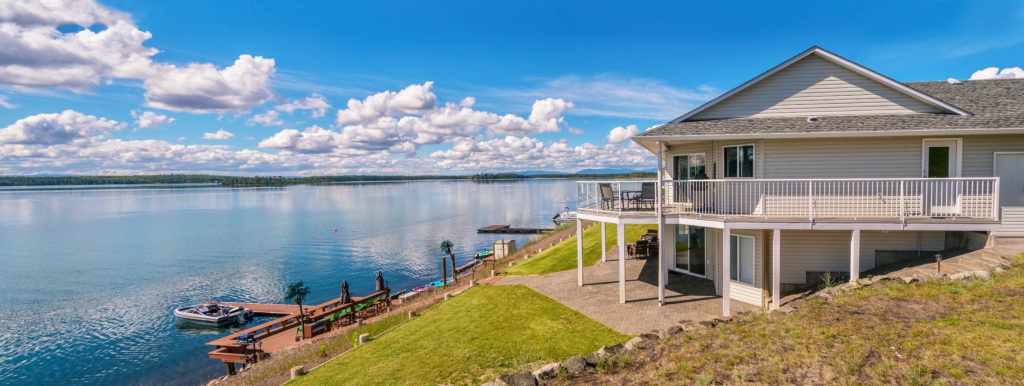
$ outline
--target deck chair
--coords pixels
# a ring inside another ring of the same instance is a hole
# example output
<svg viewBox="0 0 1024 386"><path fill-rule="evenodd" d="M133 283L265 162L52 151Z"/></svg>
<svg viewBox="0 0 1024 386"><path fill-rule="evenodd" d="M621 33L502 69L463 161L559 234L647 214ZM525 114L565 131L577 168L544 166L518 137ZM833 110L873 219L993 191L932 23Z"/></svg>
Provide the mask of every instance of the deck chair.
<svg viewBox="0 0 1024 386"><path fill-rule="evenodd" d="M655 183L641 183L641 193L633 199L636 208L641 209L653 209L655 202L655 193L656 188Z"/></svg>
<svg viewBox="0 0 1024 386"><path fill-rule="evenodd" d="M611 184L603 183L599 184L600 194L600 205L601 209L606 210L615 210L615 199Z"/></svg>

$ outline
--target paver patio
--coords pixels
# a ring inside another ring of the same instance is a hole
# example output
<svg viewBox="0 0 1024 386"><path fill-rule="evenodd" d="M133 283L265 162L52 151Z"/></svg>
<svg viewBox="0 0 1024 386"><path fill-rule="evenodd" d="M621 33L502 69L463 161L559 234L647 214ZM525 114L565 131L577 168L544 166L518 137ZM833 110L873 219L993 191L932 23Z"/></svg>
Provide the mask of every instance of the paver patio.
<svg viewBox="0 0 1024 386"><path fill-rule="evenodd" d="M584 287L577 286L577 273L576 269L535 276L508 276L494 284L501 285L525 285L623 334L640 334L655 329L665 329L684 320L696 322L722 316L722 297L715 295L713 281L688 275L670 274L666 290L666 301L664 306L659 306L657 300L657 259L626 259L626 283L627 303L618 304L619 290L617 253L609 253L609 260L584 268ZM732 300L730 305L732 312L759 310L761 308Z"/></svg>

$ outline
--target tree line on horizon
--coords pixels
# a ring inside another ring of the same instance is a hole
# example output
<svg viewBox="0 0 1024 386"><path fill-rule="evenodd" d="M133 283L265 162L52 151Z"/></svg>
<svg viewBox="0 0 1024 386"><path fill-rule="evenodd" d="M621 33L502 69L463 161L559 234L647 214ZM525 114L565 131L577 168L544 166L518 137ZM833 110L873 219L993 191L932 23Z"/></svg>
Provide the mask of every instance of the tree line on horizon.
<svg viewBox="0 0 1024 386"><path fill-rule="evenodd" d="M652 172L631 172L633 173L588 174L543 174L527 175L515 173L480 173L472 175L428 175L412 176L390 175L352 175L296 177L274 176L226 176L199 174L169 174L147 175L105 176L8 176L0 177L0 186L59 186L82 185L128 185L151 184L214 184L227 187L308 185L360 182L409 181L424 180L459 180L482 181L546 178L650 178L657 175Z"/></svg>

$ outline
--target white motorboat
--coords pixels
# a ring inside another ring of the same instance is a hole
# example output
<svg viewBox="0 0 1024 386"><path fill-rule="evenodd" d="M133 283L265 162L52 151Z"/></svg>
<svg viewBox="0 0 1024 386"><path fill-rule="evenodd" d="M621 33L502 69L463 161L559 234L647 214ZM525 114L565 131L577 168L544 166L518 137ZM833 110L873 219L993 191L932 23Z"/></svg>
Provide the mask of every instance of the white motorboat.
<svg viewBox="0 0 1024 386"><path fill-rule="evenodd" d="M564 207L562 211L554 216L553 220L556 224L560 224L574 222L577 220L577 211L570 211L568 207Z"/></svg>
<svg viewBox="0 0 1024 386"><path fill-rule="evenodd" d="M246 322L253 317L253 310L242 307L226 305L211 302L191 306L181 307L174 310L174 315L178 317L194 323L205 325L218 326L229 324Z"/></svg>

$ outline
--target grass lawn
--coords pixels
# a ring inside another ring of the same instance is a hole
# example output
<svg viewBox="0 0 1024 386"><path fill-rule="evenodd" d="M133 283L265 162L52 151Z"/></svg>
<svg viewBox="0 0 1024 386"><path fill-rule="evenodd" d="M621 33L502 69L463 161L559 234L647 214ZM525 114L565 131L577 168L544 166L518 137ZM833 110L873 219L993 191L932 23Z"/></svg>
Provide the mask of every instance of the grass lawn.
<svg viewBox="0 0 1024 386"><path fill-rule="evenodd" d="M932 281L920 283L885 282L847 292L830 301L812 300L791 314L759 315L672 340L653 357L652 361L630 371L622 371L617 380L605 380L601 382L699 383L834 384L1019 384L1024 374L1024 266L1018 265L988 280ZM1014 259L1024 264L1022 255Z"/></svg>
<svg viewBox="0 0 1024 386"><path fill-rule="evenodd" d="M566 240L502 272L507 275L537 275L577 268L577 248L576 235ZM583 231L583 241L584 265L589 266L600 260L601 254L600 223ZM641 236L646 233L648 229L657 228L657 224L627 224L624 229L626 243L636 241ZM606 229L606 236L608 248L615 246L617 242L617 233L615 224L607 224Z"/></svg>
<svg viewBox="0 0 1024 386"><path fill-rule="evenodd" d="M563 360L569 357L594 351L602 346L624 342L626 337L526 287L520 286L477 286L428 310L421 316L413 319L366 345L361 346L296 380L293 384L463 384L488 382L501 374L526 369L531 365Z"/></svg>

